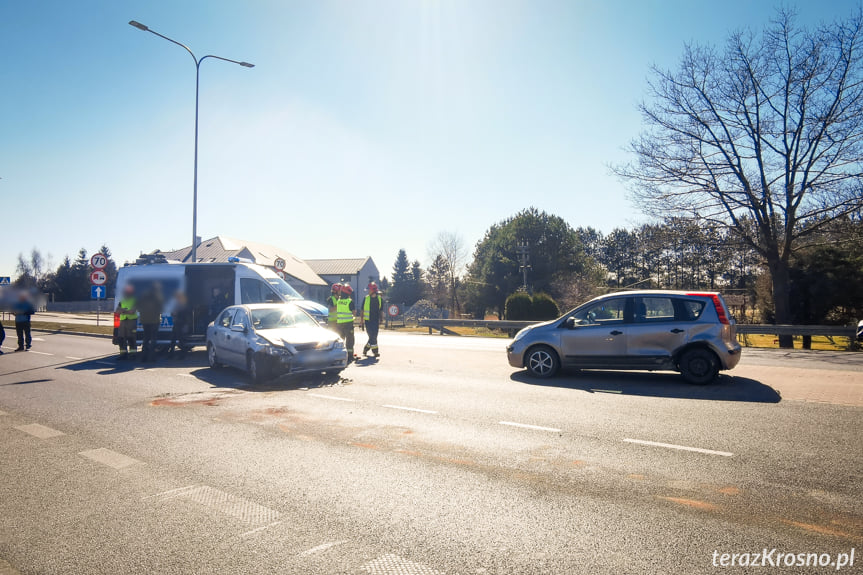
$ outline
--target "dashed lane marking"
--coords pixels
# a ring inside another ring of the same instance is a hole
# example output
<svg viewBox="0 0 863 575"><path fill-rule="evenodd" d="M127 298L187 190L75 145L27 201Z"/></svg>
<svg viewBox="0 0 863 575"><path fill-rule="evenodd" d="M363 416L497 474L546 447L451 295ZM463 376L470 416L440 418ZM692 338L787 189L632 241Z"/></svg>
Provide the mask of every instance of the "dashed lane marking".
<svg viewBox="0 0 863 575"><path fill-rule="evenodd" d="M66 356L65 355L66 359L75 360L81 360L84 358L72 356Z"/></svg>
<svg viewBox="0 0 863 575"><path fill-rule="evenodd" d="M29 353L41 355L49 356L53 356L56 354L46 352L42 352L34 350L30 349L32 350L29 350Z"/></svg>
<svg viewBox="0 0 863 575"><path fill-rule="evenodd" d="M175 375L186 377L196 377L192 374L186 373L179 373Z"/></svg>
<svg viewBox="0 0 863 575"><path fill-rule="evenodd" d="M115 469L121 469L143 462L127 456L123 454L104 448L97 448L99 449L87 450L78 454L94 461Z"/></svg>
<svg viewBox="0 0 863 575"><path fill-rule="evenodd" d="M167 499L178 496L183 492L197 487L197 485L192 485L183 487L165 491L152 495L141 498L145 500L154 498Z"/></svg>
<svg viewBox="0 0 863 575"><path fill-rule="evenodd" d="M394 554L386 554L363 565L360 570L373 575L443 575L440 571L435 570L426 565L409 560Z"/></svg>
<svg viewBox="0 0 863 575"><path fill-rule="evenodd" d="M618 390L598 389L590 389L591 392L603 393L622 394L622 390Z"/></svg>
<svg viewBox="0 0 863 575"><path fill-rule="evenodd" d="M262 526L244 533L240 534L239 538L245 538L259 532L267 529L274 526L281 524L281 521L276 521L266 525Z"/></svg>
<svg viewBox="0 0 863 575"><path fill-rule="evenodd" d="M561 429L528 424L513 422L504 421L500 421L499 424L504 425L535 430L543 431L556 432L561 432Z"/></svg>
<svg viewBox="0 0 863 575"><path fill-rule="evenodd" d="M59 431L39 424L34 423L32 424L17 426L14 428L41 439L45 439L65 435L64 433Z"/></svg>
<svg viewBox="0 0 863 575"><path fill-rule="evenodd" d="M678 450L694 452L705 454L722 456L727 457L732 457L733 453L729 452L712 450L708 449L671 444L651 441L627 438L623 438L624 442L649 446L660 447Z"/></svg>
<svg viewBox="0 0 863 575"><path fill-rule="evenodd" d="M417 408L401 406L393 405L381 405L383 407L401 410L415 412L430 414L437 414L438 412L436 411Z"/></svg>
<svg viewBox="0 0 863 575"><path fill-rule="evenodd" d="M113 362L103 361L96 361L95 363L102 365L114 366L115 365Z"/></svg>
<svg viewBox="0 0 863 575"><path fill-rule="evenodd" d="M345 398L334 396L327 395L314 393L309 393L308 395L320 398L348 402L354 402L354 399Z"/></svg>
<svg viewBox="0 0 863 575"><path fill-rule="evenodd" d="M280 512L205 485L199 485L167 492L157 500L178 499L185 499L215 510L250 524L271 525L278 521L280 517Z"/></svg>
<svg viewBox="0 0 863 575"><path fill-rule="evenodd" d="M326 550L338 545L343 544L347 542L346 540L339 540L341 541L330 542L324 543L315 547L309 549L298 554L299 557L304 557L312 555Z"/></svg>

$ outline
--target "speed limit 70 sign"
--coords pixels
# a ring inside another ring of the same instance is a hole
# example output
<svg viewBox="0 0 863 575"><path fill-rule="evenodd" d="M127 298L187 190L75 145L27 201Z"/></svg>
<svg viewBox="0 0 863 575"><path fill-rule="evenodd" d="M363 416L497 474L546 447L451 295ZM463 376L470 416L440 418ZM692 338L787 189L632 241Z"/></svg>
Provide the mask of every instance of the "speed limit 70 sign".
<svg viewBox="0 0 863 575"><path fill-rule="evenodd" d="M90 264L94 269L99 270L103 269L107 266L108 260L104 253L97 253L92 256L90 260Z"/></svg>

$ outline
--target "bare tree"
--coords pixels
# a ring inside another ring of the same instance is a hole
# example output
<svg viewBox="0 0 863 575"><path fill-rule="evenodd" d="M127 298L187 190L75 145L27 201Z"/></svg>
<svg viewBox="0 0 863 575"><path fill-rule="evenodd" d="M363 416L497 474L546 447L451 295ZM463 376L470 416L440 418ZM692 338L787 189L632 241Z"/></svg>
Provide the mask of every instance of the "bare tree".
<svg viewBox="0 0 863 575"><path fill-rule="evenodd" d="M763 258L770 273L777 324L791 322L789 262L794 251L811 245L819 230L837 219L862 213L863 197L860 178L863 161L863 63L861 59L863 16L861 10L846 20L808 30L797 26L794 12L782 9L760 35L745 30L731 34L724 49L687 45L678 70L668 71L654 67L649 85L649 101L640 107L647 130L629 146L637 160L612 169L631 184L635 197L651 216L691 216L729 229ZM791 337L782 337L779 345L790 348Z"/></svg>
<svg viewBox="0 0 863 575"><path fill-rule="evenodd" d="M433 242L429 251L433 261L440 255L446 263L449 288L450 306L453 313L458 313L460 305L458 298L458 290L459 280L468 256L463 237L456 233L443 231L439 233Z"/></svg>

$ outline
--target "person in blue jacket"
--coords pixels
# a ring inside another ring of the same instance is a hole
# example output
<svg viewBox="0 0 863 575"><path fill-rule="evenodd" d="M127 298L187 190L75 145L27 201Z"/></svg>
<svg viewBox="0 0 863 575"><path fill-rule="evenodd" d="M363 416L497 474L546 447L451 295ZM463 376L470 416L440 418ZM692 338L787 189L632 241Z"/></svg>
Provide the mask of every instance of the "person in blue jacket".
<svg viewBox="0 0 863 575"><path fill-rule="evenodd" d="M18 341L18 346L15 351L26 351L30 349L32 341L31 332L31 317L36 311L29 298L27 292L22 292L19 297L19 300L13 305L11 310L15 317L15 324Z"/></svg>

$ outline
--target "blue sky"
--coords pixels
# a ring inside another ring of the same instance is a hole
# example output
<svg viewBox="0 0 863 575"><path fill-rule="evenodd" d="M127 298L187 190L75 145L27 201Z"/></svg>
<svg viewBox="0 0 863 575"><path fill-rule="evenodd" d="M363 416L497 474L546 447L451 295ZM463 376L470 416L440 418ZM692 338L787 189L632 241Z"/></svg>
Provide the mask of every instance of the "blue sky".
<svg viewBox="0 0 863 575"><path fill-rule="evenodd" d="M398 249L404 246L410 258L429 262L429 243L441 230L460 233L471 251L489 225L531 205L566 218L572 226L594 226L606 232L644 220L607 165L627 159L622 149L642 128L635 105L643 98L649 65L674 66L686 42L721 43L731 29L764 26L778 4L749 0L592 0L560 2L537 0L249 0L241 1L129 0L0 0L0 206L5 234L0 257L0 275L13 275L17 254L38 247L57 264L66 256L107 243L122 262L150 250L179 248L190 244L194 109L194 63L181 48L126 24L134 19L190 46L199 57L209 53L257 64L253 70L209 59L201 67L198 233L205 238L220 234L275 244L306 258L373 256L384 274L389 272ZM795 2L803 24L849 15L858 1Z"/></svg>

